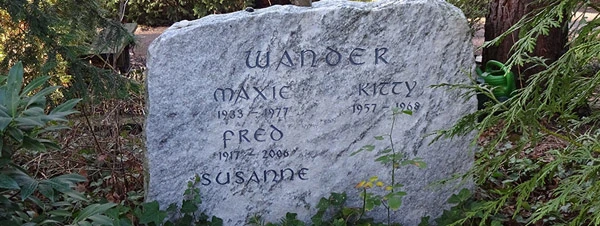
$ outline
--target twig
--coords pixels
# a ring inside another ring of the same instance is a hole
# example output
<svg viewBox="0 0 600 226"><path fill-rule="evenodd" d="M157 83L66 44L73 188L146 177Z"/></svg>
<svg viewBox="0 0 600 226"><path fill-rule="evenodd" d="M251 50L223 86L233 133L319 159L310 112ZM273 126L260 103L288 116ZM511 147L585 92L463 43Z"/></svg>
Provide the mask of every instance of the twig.
<svg viewBox="0 0 600 226"><path fill-rule="evenodd" d="M101 152L102 150L102 149L97 139L97 137L92 126L87 113L85 109L87 108L84 105L81 109L82 112L87 124L89 129L91 133L95 144L98 152Z"/></svg>

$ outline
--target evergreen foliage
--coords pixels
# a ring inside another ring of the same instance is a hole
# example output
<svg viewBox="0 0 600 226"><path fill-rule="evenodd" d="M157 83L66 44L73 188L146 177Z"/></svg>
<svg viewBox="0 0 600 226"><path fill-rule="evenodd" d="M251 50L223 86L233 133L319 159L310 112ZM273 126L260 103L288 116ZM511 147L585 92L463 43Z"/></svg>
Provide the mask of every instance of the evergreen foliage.
<svg viewBox="0 0 600 226"><path fill-rule="evenodd" d="M90 46L100 29L111 28L118 31L106 40L106 45L112 45L111 40L117 40L127 34L120 24L105 18L99 4L95 1L83 1L67 0L63 1L47 0L0 0L0 67L5 69L21 60L26 65L25 74L26 82L36 77L49 75L53 84L63 85L69 88L62 93L68 97L86 97L90 89L99 96L123 94L115 91L124 91L125 82L111 70L100 69L91 65L85 56L93 55Z"/></svg>
<svg viewBox="0 0 600 226"><path fill-rule="evenodd" d="M134 21L137 23L152 26L162 26L169 25L182 20L193 20L211 14L226 13L241 10L248 6L252 6L253 0L128 0L126 7L125 17L127 21ZM120 0L102 0L104 7L110 11L112 15L116 16L119 12Z"/></svg>
<svg viewBox="0 0 600 226"><path fill-rule="evenodd" d="M552 0L543 2L546 6L529 14L503 35L485 45L494 45L513 31L520 29L519 39L513 47L513 53L507 63L508 67L515 67L533 63L544 68L542 72L532 75L523 89L518 90L516 94L507 101L502 103L495 100L484 109L462 118L453 129L441 132L439 136L450 136L467 133L474 130L479 131L479 136L489 139L480 143L481 149L477 154L476 162L471 172L480 188L479 196L469 199L469 209L460 212L464 216L450 225L473 224L488 225L501 219L506 222L531 224L600 225L599 199L600 187L598 180L600 173L600 131L598 127L599 110L580 110L597 104L600 75L599 59L600 55L600 18L576 18L576 12L587 9L600 10L598 3L578 0ZM560 26L561 22L574 18L579 22L572 25L573 34L564 55L553 64L546 64L543 58L529 56L536 44L537 38L548 33L550 28ZM472 94L483 92L493 99L491 92L488 88L476 85L468 86ZM538 145L549 139L559 140L555 145L544 148ZM465 86L448 85L454 88L465 88Z"/></svg>
<svg viewBox="0 0 600 226"><path fill-rule="evenodd" d="M490 2L490 0L448 0L448 2L452 4L462 10L465 15L468 19L469 25L473 30L473 32L478 29L481 24L483 17L484 19L488 11L488 5Z"/></svg>

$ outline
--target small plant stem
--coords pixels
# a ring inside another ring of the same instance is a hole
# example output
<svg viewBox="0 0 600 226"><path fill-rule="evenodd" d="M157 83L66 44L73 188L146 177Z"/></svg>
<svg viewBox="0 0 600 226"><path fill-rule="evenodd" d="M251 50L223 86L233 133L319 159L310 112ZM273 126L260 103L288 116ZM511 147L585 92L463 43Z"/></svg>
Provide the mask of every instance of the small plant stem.
<svg viewBox="0 0 600 226"><path fill-rule="evenodd" d="M395 192L394 191L395 183L395 174L396 158L394 145L393 136L394 127L396 119L396 113L392 113L392 120L390 132L389 136L390 138L390 147L392 151L392 161L391 178L392 182L391 183L391 193ZM387 207L387 218L388 224L389 226L391 222L391 214L390 209L391 208Z"/></svg>
<svg viewBox="0 0 600 226"><path fill-rule="evenodd" d="M568 142L578 147L582 147L584 145L566 136L559 134L548 129L545 126L541 125L540 124L540 129L544 132L548 134L556 137L563 140Z"/></svg>
<svg viewBox="0 0 600 226"><path fill-rule="evenodd" d="M92 126L87 113L85 109L86 109L85 105L83 106L82 106L81 110L85 119L91 134L92 134L93 139L96 146L97 151L99 152L101 151L101 147L97 139L96 135L94 131L93 126Z"/></svg>
<svg viewBox="0 0 600 226"><path fill-rule="evenodd" d="M366 188L363 188L363 203L361 211L361 213L358 218L358 220L360 220L364 214L366 209Z"/></svg>

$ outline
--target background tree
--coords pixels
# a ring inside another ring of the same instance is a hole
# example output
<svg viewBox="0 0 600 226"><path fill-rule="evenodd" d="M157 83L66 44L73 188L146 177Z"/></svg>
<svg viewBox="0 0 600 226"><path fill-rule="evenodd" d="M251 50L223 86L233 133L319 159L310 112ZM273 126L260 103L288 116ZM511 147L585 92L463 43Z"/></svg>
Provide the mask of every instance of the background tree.
<svg viewBox="0 0 600 226"><path fill-rule="evenodd" d="M492 0L489 5L489 12L486 17L485 28L485 40L490 41L505 34L502 39L498 42L483 49L483 61L484 63L490 60L496 60L502 62L508 62L514 52L512 50L513 46L524 34L526 30L517 29L511 32L504 34L527 15L533 16L539 13L541 9L550 5L552 1L532 0ZM563 18L556 24L548 29L546 33L536 37L533 50L528 57L540 57L538 58L530 58L531 61L536 62L543 60L545 64L550 64L558 59L565 51L567 47L568 25L568 20L564 18L570 13L566 11L562 13ZM521 81L518 84L521 88L530 75L540 72L544 69L539 65L530 63L522 65L518 65L512 68Z"/></svg>
<svg viewBox="0 0 600 226"><path fill-rule="evenodd" d="M119 23L104 17L104 13L97 1L86 1L66 0L62 1L40 0L0 0L0 68L6 69L20 60L26 67L25 74L26 82L38 76L51 75L51 83L68 87L62 94L72 97L86 97L89 91L93 91L98 97L114 94L125 94L125 92L113 92L125 90L125 80L115 74L113 70L108 70L94 67L83 56L90 54L90 45L95 38L99 29L106 29L110 28L117 31L105 40L108 45L122 37L128 35Z"/></svg>

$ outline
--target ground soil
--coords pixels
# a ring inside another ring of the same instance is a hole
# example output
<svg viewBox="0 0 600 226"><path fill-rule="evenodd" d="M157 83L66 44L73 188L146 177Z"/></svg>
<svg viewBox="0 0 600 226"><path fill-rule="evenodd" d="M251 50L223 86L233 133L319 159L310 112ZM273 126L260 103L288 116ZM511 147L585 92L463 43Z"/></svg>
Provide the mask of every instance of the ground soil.
<svg viewBox="0 0 600 226"><path fill-rule="evenodd" d="M133 57L134 65L137 63L141 64L145 66L146 61L147 57L147 52L149 45L165 31L169 27L156 27L140 26L135 32L136 45L133 51Z"/></svg>

